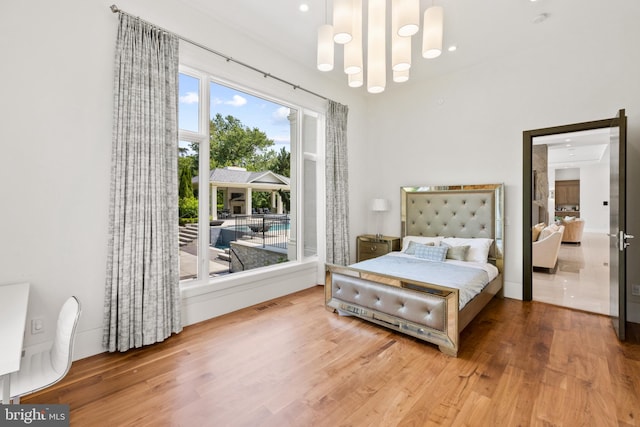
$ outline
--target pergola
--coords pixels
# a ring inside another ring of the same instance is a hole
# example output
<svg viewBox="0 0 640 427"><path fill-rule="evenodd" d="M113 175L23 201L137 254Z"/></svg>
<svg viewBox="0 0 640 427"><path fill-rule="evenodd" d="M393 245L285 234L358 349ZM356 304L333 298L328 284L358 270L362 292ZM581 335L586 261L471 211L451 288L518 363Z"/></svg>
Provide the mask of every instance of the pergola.
<svg viewBox="0 0 640 427"><path fill-rule="evenodd" d="M233 215L242 215L251 214L253 210L252 203L252 195L253 191L271 192L271 209L273 213L284 214L282 199L278 191L290 191L290 179L282 175L269 171L252 172L239 167L214 168L210 173L209 180L209 185L211 209L211 214L214 220L218 219L217 200L217 192L221 191L223 195L223 212ZM194 187L198 188L199 182L198 177L193 177Z"/></svg>

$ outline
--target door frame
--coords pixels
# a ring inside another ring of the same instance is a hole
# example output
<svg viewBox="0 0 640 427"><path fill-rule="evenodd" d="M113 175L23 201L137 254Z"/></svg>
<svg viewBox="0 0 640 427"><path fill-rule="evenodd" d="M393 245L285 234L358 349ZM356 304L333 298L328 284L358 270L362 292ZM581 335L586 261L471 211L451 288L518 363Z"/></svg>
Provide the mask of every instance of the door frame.
<svg viewBox="0 0 640 427"><path fill-rule="evenodd" d="M557 134L585 131L606 128L610 128L612 122L615 118L606 119L572 124L539 129L523 131L523 241L523 301L532 301L533 285L532 246L532 195L533 185L532 176L533 138Z"/></svg>

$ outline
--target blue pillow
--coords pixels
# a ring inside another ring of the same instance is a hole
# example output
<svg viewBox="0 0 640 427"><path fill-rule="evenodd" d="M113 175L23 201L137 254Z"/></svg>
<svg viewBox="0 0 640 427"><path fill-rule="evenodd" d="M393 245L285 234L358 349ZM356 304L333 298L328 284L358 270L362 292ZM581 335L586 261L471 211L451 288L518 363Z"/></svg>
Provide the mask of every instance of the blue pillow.
<svg viewBox="0 0 640 427"><path fill-rule="evenodd" d="M420 245L430 246L434 246L434 242L424 243L417 243L414 241L410 241L406 251L404 252L408 255L415 255L415 249Z"/></svg>
<svg viewBox="0 0 640 427"><path fill-rule="evenodd" d="M415 250L415 256L419 258L424 259L431 261L441 262L445 261L447 253L448 248L440 246L433 246L419 245Z"/></svg>

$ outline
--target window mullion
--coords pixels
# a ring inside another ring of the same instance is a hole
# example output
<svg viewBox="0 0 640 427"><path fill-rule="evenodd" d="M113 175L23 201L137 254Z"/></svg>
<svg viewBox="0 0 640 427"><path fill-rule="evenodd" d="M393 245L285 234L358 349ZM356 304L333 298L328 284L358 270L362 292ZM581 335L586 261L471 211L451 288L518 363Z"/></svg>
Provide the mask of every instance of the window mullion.
<svg viewBox="0 0 640 427"><path fill-rule="evenodd" d="M199 155L199 175L201 178L199 181L199 214L198 229L199 237L198 260L198 278L203 281L208 281L209 275L209 247L210 233L209 229L210 225L209 218L210 203L209 190L209 163L210 155L209 132L210 103L209 102L209 86L207 78L202 77L200 87L200 96L201 102L199 115L199 126L202 137L200 144Z"/></svg>

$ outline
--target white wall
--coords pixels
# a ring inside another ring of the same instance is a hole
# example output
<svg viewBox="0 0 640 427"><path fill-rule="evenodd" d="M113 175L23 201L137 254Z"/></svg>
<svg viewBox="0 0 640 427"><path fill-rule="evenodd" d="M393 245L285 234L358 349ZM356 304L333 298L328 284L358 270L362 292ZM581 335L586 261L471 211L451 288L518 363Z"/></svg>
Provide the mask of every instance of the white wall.
<svg viewBox="0 0 640 427"><path fill-rule="evenodd" d="M579 180L581 176L580 172L580 168L560 168L556 170L556 180L560 181L565 180Z"/></svg>
<svg viewBox="0 0 640 427"><path fill-rule="evenodd" d="M392 201L392 211L386 214L384 233L399 236L399 189L400 185L504 182L506 186L506 294L520 298L522 285L522 131L610 117L620 108L626 108L629 119L629 182L640 182L640 140L640 66L634 41L640 38L638 2L615 0L608 2L571 0L582 18L548 36L546 44L423 82L411 81L382 95L360 98L362 92L349 91L343 81L338 84L309 67L304 67L264 46L171 0L121 0L116 3L124 10L308 88L349 106L350 218L354 258L356 235L376 228L366 204L372 197L384 197ZM0 22L0 46L4 55L0 76L0 117L4 118L0 133L3 154L0 158L0 284L24 281L33 283L28 317L44 316L47 333L26 338L27 345L51 339L54 319L67 295L76 294L84 304L75 357L83 357L100 351L106 257L111 137L113 58L117 19L108 8L112 1L69 0L65 2L11 0L4 2ZM185 320L193 322L309 285L316 278L315 270L302 265L292 272L275 272L262 280L246 280L235 293L230 287L213 293L200 289L191 289L184 303ZM629 233L638 235L640 194L632 191L629 195ZM639 265L635 263L628 272L629 283L640 283ZM640 300L630 306L629 318L640 321ZM640 258L640 243L629 248L629 259ZM241 70L237 78L251 79Z"/></svg>
<svg viewBox="0 0 640 427"><path fill-rule="evenodd" d="M549 168L548 169L549 196L553 195L554 198L548 197L548 206L547 204L549 218L549 222L553 221L555 217L555 190L556 170L557 169Z"/></svg>
<svg viewBox="0 0 640 427"><path fill-rule="evenodd" d="M609 185L609 166L608 161L604 161L597 164L586 166L580 168L580 217L585 220L585 231L590 232L605 233L609 233L609 206L603 205L603 201L608 201L610 192Z"/></svg>
<svg viewBox="0 0 640 427"><path fill-rule="evenodd" d="M0 158L0 284L26 281L32 283L28 317L44 316L46 333L32 336L27 333L25 345L52 340L55 319L62 302L71 294L78 296L83 308L76 345L76 359L100 352L108 230L108 206L111 148L113 63L118 17L109 10L112 1L69 0L65 2L11 0L4 2L0 19L0 44L3 54L3 65L0 71L0 138L3 154ZM116 2L123 10L281 77L350 106L349 137L354 146L362 147L364 100L315 71L312 63L306 68L208 18L203 17L176 1L125 0ZM235 288L227 282L214 292L206 289L191 289L186 292L183 307L184 319L190 323L317 284L317 264L282 269L266 276L248 278ZM251 87L260 86L271 92L309 104L318 102L291 88L218 60L219 71Z"/></svg>
<svg viewBox="0 0 640 427"><path fill-rule="evenodd" d="M614 117L619 108L626 108L628 119L628 183L639 182L640 144L640 62L635 41L640 38L640 27L636 23L640 10L637 3L620 0L608 2L570 0L579 17L556 28L551 18L545 25L550 24L544 42L532 48L426 81L410 81L371 99L367 138L368 150L360 163L352 165L351 176L368 196L384 197L392 201L391 218L399 218L399 187L407 185L504 182L506 186L505 292L507 297L522 298L522 157L522 131ZM628 199L628 232L638 235L640 195L631 184ZM372 229L361 197L353 205L351 223L354 234ZM628 275L629 283L640 283L640 264L630 263ZM398 220L385 222L385 234L400 235L400 225ZM640 304L630 302L627 317L640 322ZM638 259L640 243L628 249L628 259Z"/></svg>

